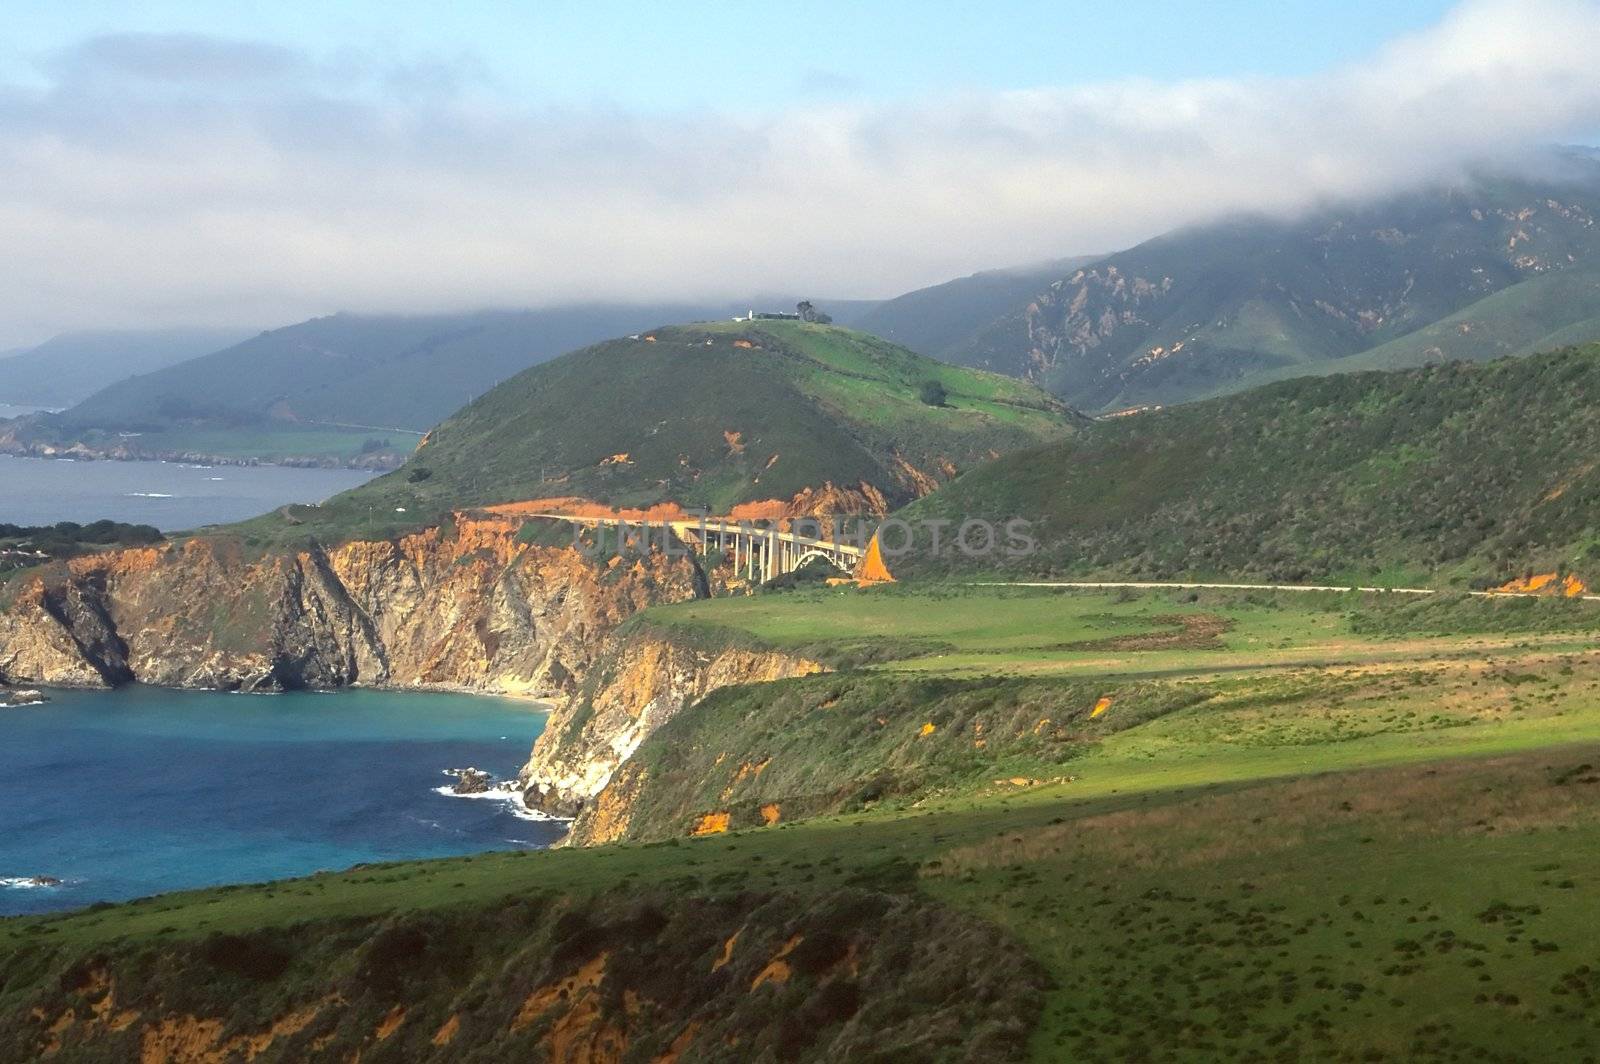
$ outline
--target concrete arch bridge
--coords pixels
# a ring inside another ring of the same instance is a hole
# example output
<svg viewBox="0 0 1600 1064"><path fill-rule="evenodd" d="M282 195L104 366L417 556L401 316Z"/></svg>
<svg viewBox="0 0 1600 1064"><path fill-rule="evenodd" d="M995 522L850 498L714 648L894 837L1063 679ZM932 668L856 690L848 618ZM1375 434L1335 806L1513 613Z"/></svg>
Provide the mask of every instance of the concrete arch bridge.
<svg viewBox="0 0 1600 1064"><path fill-rule="evenodd" d="M578 516L556 513L538 513L529 516L561 521L582 527L614 529L619 543L643 541L646 546L654 544L669 550L670 539L663 533L668 529L676 539L707 557L714 549L730 556L735 568L751 581L762 582L796 571L811 560L822 559L845 575L858 573L867 554L867 547L838 539L767 528L751 523L698 518L672 519L633 519L605 516Z"/></svg>

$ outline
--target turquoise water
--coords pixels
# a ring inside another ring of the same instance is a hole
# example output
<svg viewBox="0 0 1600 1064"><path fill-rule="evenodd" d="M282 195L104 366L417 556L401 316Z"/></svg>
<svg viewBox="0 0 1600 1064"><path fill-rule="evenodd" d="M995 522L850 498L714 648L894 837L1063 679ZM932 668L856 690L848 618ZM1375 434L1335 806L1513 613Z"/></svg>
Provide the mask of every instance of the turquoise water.
<svg viewBox="0 0 1600 1064"><path fill-rule="evenodd" d="M53 691L50 704L0 710L0 883L0 914L46 911L191 887L281 878L368 862L547 846L563 833L563 823L531 819L508 801L441 796L445 769L474 766L506 779L516 775L545 720L534 703L476 696L365 691L247 695L131 687L115 691ZM37 875L60 879L60 887L8 885Z"/></svg>

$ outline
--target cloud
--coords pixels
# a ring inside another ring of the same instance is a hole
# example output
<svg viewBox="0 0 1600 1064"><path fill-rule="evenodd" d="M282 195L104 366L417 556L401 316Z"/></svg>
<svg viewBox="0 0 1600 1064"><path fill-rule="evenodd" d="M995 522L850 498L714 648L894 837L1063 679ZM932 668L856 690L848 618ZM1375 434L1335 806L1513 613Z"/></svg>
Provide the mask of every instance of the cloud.
<svg viewBox="0 0 1600 1064"><path fill-rule="evenodd" d="M189 37L98 37L52 60L45 89L0 86L0 233L8 283L0 288L0 345L71 327L188 323L273 325L336 309L411 311L593 299L689 297L766 290L885 295L980 268L1124 246L1174 226L1240 210L1291 212L1330 198L1366 196L1521 160L1539 146L1600 128L1600 84L1591 67L1600 46L1600 4L1586 0L1479 0L1354 65L1301 78L1112 83L873 104L817 97L782 113L640 113L603 105L537 107L507 98L468 56L389 64L355 52L315 57L267 45Z"/></svg>

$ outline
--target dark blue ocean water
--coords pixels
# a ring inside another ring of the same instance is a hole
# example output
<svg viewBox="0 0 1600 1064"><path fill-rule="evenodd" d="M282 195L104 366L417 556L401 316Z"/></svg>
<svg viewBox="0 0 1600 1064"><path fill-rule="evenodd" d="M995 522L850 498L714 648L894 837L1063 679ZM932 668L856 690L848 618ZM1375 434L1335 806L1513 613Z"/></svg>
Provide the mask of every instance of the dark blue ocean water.
<svg viewBox="0 0 1600 1064"><path fill-rule="evenodd" d="M133 687L111 692L53 691L48 705L0 710L0 881L44 875L65 881L61 887L0 886L0 914L45 911L190 887L281 878L365 862L547 846L565 831L562 823L524 819L507 801L443 796L434 789L451 782L442 770L471 765L509 779L525 761L545 718L535 703L477 696L354 691L322 694L242 695Z"/></svg>

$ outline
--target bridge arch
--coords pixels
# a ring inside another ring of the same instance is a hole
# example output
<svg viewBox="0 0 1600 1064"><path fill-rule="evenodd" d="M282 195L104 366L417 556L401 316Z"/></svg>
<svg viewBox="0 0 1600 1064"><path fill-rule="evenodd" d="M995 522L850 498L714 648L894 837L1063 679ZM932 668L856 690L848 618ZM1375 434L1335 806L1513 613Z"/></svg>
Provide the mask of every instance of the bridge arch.
<svg viewBox="0 0 1600 1064"><path fill-rule="evenodd" d="M794 561L792 571L796 571L804 567L811 559L821 559L827 562L843 575L851 575L852 569L831 552L817 549L810 549L800 554Z"/></svg>

